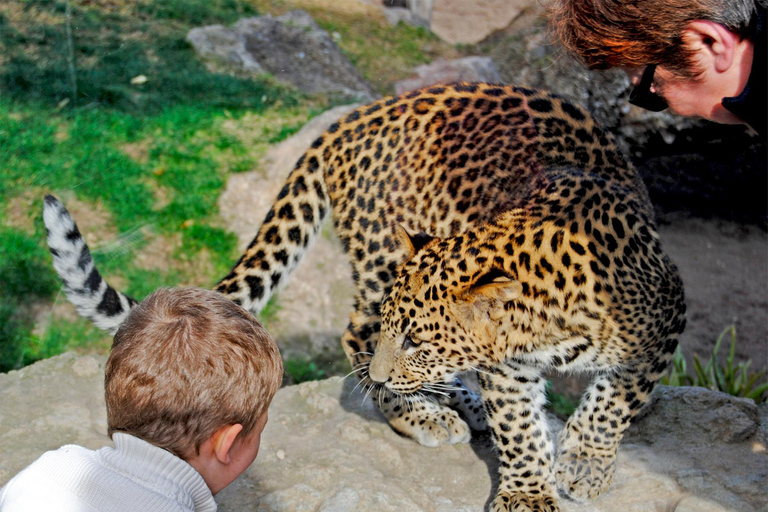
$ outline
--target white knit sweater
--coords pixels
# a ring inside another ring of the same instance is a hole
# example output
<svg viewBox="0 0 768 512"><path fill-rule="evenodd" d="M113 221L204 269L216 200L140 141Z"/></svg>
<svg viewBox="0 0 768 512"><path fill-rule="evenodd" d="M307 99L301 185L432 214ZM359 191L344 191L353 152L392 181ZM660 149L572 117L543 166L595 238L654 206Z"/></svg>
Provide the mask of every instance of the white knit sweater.
<svg viewBox="0 0 768 512"><path fill-rule="evenodd" d="M94 451L75 445L68 445L54 451L47 452L13 478L0 491L0 512L171 512L216 512L217 506L209 489L200 474L190 465L169 452L128 434L116 433L112 436L116 448L107 447Z"/></svg>

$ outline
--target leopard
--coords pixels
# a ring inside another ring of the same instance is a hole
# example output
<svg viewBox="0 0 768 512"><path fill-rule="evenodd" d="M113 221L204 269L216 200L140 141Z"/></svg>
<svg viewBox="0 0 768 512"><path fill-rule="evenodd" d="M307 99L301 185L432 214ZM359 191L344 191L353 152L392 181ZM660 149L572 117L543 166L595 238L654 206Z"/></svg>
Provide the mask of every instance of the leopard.
<svg viewBox="0 0 768 512"><path fill-rule="evenodd" d="M504 84L462 82L429 86L360 106L329 126L298 160L250 244L215 289L256 315L285 283L329 217L349 259L356 292L350 321L340 340L353 371L393 430L426 446L469 442L473 434L487 432L498 458L498 487L489 502L493 511L559 511L561 497L589 500L608 490L615 469L618 446L631 421L645 405L675 351L685 324L685 300L677 269L663 251L649 195L640 176L609 134L582 107L549 91ZM106 283L95 266L82 234L62 203L52 195L45 197L43 217L54 266L78 312L106 331L115 332L137 301ZM547 371L594 373L579 405L557 438L550 432L545 411ZM465 382L466 371L476 373L479 390Z"/></svg>

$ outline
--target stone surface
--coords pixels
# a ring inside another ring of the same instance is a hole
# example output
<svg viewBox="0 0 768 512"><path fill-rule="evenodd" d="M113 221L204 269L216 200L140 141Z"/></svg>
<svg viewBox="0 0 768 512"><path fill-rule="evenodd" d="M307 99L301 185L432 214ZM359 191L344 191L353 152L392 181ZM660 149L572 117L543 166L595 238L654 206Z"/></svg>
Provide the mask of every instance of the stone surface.
<svg viewBox="0 0 768 512"><path fill-rule="evenodd" d="M270 409L270 419L263 435L260 455L246 473L216 497L221 511L424 512L482 512L494 487L495 458L486 438L480 438L467 445L425 448L397 435L384 422L371 400L354 388L354 381L333 378L280 389ZM768 406L701 389L661 387L653 406L630 430L620 449L617 473L608 493L589 503L562 502L563 512L763 512L768 510L768 462L764 435ZM67 353L0 376L0 486L46 451L71 442L94 449L110 443L106 435L103 389L104 358ZM563 423L551 421L552 430L560 429Z"/></svg>
<svg viewBox="0 0 768 512"><path fill-rule="evenodd" d="M307 12L298 10L276 17L269 15L241 19L231 27L216 25L192 29L187 36L187 40L212 70L228 72L240 75L258 75L269 73L278 80L289 84L307 93L335 93L366 100L374 98L376 94L349 60L338 48L329 34L320 28Z"/></svg>
<svg viewBox="0 0 768 512"><path fill-rule="evenodd" d="M478 0L470 2L463 0L433 0L430 15L430 29L443 40L452 44L461 43L478 43L495 31L506 27L527 9L540 7L540 0Z"/></svg>
<svg viewBox="0 0 768 512"><path fill-rule="evenodd" d="M401 22L411 26L422 27L428 27L429 22L416 14L412 11L404 7L385 7L382 11L388 22L392 25L396 25Z"/></svg>
<svg viewBox="0 0 768 512"><path fill-rule="evenodd" d="M414 76L396 83L395 88L397 94L434 84L442 84L462 81L499 83L502 81L496 66L490 58L479 56L472 56L459 59L449 60L441 59L429 64L418 66L413 69Z"/></svg>

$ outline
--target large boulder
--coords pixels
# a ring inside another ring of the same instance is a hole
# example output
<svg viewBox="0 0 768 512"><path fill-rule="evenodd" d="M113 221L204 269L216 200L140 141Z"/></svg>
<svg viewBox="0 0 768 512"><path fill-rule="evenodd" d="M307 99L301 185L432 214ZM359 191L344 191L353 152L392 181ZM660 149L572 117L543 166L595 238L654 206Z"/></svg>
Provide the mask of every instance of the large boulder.
<svg viewBox="0 0 768 512"><path fill-rule="evenodd" d="M397 435L384 422L371 399L350 380L333 378L280 389L270 409L270 420L263 435L259 458L239 479L216 497L222 512L247 510L291 512L305 511L436 512L482 511L493 491L496 459L487 438L479 438L471 444L427 449ZM615 480L607 493L594 501L579 503L562 500L563 512L657 512L664 509L680 512L753 512L766 511L768 471L765 434L768 406L701 389L661 387L646 415L632 426L620 449ZM106 436L103 384L104 358L67 353L0 376L0 454L0 486L46 451L73 442L93 449L111 443ZM557 431L563 424L552 421L551 429Z"/></svg>
<svg viewBox="0 0 768 512"><path fill-rule="evenodd" d="M545 4L539 0L484 0L480 2L469 2L465 0L359 0L364 3L380 7L388 21L394 25L401 22L414 26L426 27L443 40L452 44L476 44L497 31L506 28L521 18L543 12Z"/></svg>
<svg viewBox="0 0 768 512"><path fill-rule="evenodd" d="M336 93L366 101L376 97L375 92L335 43L330 35L316 24L306 11L296 10L277 17L269 15L241 19L231 27L216 25L192 29L187 36L187 40L212 70L236 74L257 76L266 73L273 75L277 80L291 85L306 93Z"/></svg>
<svg viewBox="0 0 768 512"><path fill-rule="evenodd" d="M472 56L451 60L440 59L430 64L418 66L413 69L413 76L395 83L395 92L399 94L422 87L439 83L448 83L465 81L470 82L483 82L498 83L502 81L498 70L492 59L482 56Z"/></svg>

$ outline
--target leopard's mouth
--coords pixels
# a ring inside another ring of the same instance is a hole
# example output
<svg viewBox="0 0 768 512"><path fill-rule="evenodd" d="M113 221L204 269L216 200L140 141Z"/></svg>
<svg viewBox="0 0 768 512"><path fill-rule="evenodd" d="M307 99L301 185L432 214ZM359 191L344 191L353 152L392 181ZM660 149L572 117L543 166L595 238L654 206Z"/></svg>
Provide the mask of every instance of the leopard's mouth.
<svg viewBox="0 0 768 512"><path fill-rule="evenodd" d="M412 397L419 395L422 391L423 387L423 383L416 383L412 385L406 387L402 386L395 386L390 382L388 382L383 386L390 391L400 396L407 397L411 396Z"/></svg>

